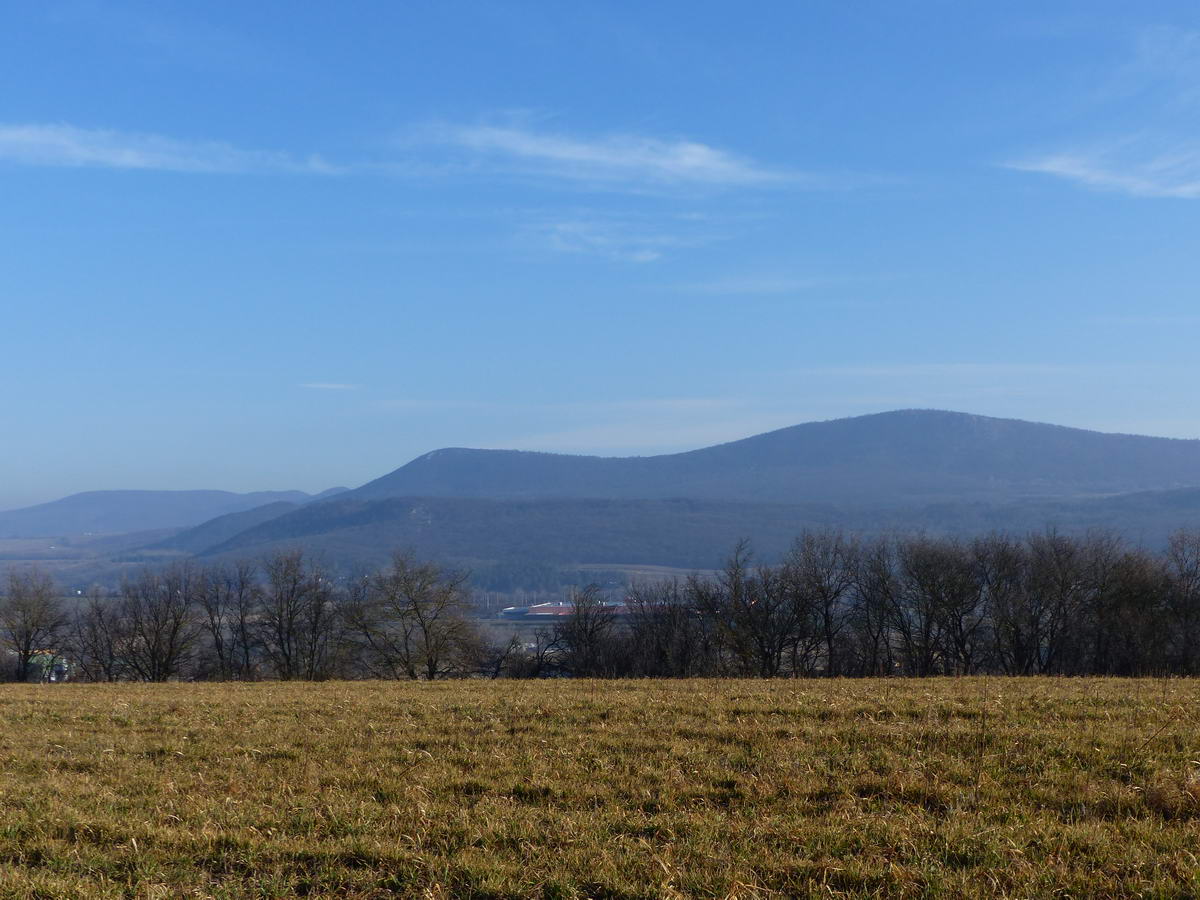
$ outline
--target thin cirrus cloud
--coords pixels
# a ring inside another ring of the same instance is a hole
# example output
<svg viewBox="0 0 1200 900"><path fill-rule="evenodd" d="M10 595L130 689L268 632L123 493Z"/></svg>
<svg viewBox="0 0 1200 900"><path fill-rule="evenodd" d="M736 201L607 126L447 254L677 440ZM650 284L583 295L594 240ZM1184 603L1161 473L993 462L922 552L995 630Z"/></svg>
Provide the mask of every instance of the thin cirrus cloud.
<svg viewBox="0 0 1200 900"><path fill-rule="evenodd" d="M80 127L64 123L0 123L0 162L31 166L117 169L212 174L371 174L408 175L453 174L517 175L630 189L684 185L726 188L802 187L815 189L835 186L830 179L806 173L768 168L753 161L700 142L629 135L585 139L512 127L444 125L417 130L405 149L419 151L399 160L334 164L317 155L300 156L278 151L244 149L223 141L188 140L151 133ZM431 169L421 162L419 149L433 147L452 148L462 154L456 165L442 159Z"/></svg>
<svg viewBox="0 0 1200 900"><path fill-rule="evenodd" d="M215 174L276 173L335 174L340 170L318 157L297 158L285 153L241 149L227 143L212 141L187 141L153 134L82 128L64 124L0 124L0 162L34 166L97 168Z"/></svg>
<svg viewBox="0 0 1200 900"><path fill-rule="evenodd" d="M704 143L690 140L671 140L635 135L616 135L587 139L511 126L479 125L437 125L418 130L408 143L437 145L461 151L473 169L485 171L498 170L521 175L533 175L561 180L616 185L691 185L715 187L825 186L823 180L810 174L772 169Z"/></svg>
<svg viewBox="0 0 1200 900"><path fill-rule="evenodd" d="M1138 197L1188 199L1200 199L1200 143L1178 125L1191 119L1200 96L1200 32L1168 27L1154 27L1141 30L1127 64L1121 65L1094 98L1129 127L1123 135L1100 140L1086 140L1007 163L1007 168L1057 177L1087 188Z"/></svg>
<svg viewBox="0 0 1200 900"><path fill-rule="evenodd" d="M1191 199L1200 199L1200 145L1190 142L1150 147L1143 142L1126 142L1115 145L1095 147L1053 153L1007 164L1008 168L1058 177L1093 189L1121 193L1137 197Z"/></svg>
<svg viewBox="0 0 1200 900"><path fill-rule="evenodd" d="M1200 32L1169 26L1154 26L1140 30L1131 61L1118 69L1108 86L1107 94L1117 98L1135 97L1140 101L1174 112L1183 110L1200 100Z"/></svg>
<svg viewBox="0 0 1200 900"><path fill-rule="evenodd" d="M718 235L698 230L680 231L676 221L663 222L660 228L653 223L601 219L595 221L573 219L569 220L539 223L526 229L526 235L543 246L559 252L597 255L624 262L643 263L655 262L669 252L703 246L720 239Z"/></svg>

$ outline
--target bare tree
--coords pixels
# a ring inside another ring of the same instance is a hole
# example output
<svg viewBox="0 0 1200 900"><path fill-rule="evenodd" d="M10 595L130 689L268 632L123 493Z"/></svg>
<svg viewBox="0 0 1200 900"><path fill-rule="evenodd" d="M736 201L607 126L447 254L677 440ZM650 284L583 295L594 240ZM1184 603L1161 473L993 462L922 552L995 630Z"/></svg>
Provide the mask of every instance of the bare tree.
<svg viewBox="0 0 1200 900"><path fill-rule="evenodd" d="M187 562L170 567L162 572L145 571L137 578L122 585L115 642L118 659L138 681L161 682L182 676L196 646L201 630L197 608L203 582L200 572Z"/></svg>
<svg viewBox="0 0 1200 900"><path fill-rule="evenodd" d="M522 678L541 678L558 671L556 664L562 654L553 628L539 627L534 630L531 642L523 642L515 633L510 643L511 652L506 663L506 670L511 677Z"/></svg>
<svg viewBox="0 0 1200 900"><path fill-rule="evenodd" d="M468 663L471 669L493 680L497 679L506 673L511 673L515 667L520 665L520 661L524 655L524 648L522 642L517 634L512 634L506 642L479 639L473 652L464 653L464 662Z"/></svg>
<svg viewBox="0 0 1200 900"><path fill-rule="evenodd" d="M618 649L616 614L613 608L605 603L603 595L598 585L592 584L572 593L572 612L555 626L555 641L562 651L562 666L569 674L586 677L612 677L622 674L629 661Z"/></svg>
<svg viewBox="0 0 1200 900"><path fill-rule="evenodd" d="M205 572L198 598L215 676L223 680L234 678L248 679L253 677L255 638L253 632L255 613L261 594L261 588L257 581L255 564L248 561L240 561L230 566L216 567Z"/></svg>
<svg viewBox="0 0 1200 900"><path fill-rule="evenodd" d="M891 625L893 612L898 606L900 587L895 568L895 555L892 542L881 538L862 549L857 559L853 606L849 620L853 643L858 657L858 674L869 676L893 674L894 656Z"/></svg>
<svg viewBox="0 0 1200 900"><path fill-rule="evenodd" d="M1047 647L1049 621L1046 614L1050 607L1047 595L1031 590L1030 553L1026 544L1005 535L991 535L974 541L973 548L978 573L984 593L985 610L990 619L993 653L996 662L1005 674L1024 675L1040 671Z"/></svg>
<svg viewBox="0 0 1200 900"><path fill-rule="evenodd" d="M1200 674L1200 533L1180 531L1171 536L1167 550L1166 559L1172 584L1167 607L1170 635L1170 664L1173 672L1190 675Z"/></svg>
<svg viewBox="0 0 1200 900"><path fill-rule="evenodd" d="M713 624L721 651L722 663L735 674L774 677L782 673L790 653L793 672L797 670L798 648L811 632L809 613L789 580L784 578L778 570L765 566L751 570L751 554L747 542L740 540L721 574L714 580L691 578L688 586L701 613Z"/></svg>
<svg viewBox="0 0 1200 900"><path fill-rule="evenodd" d="M283 680L316 680L329 677L333 673L341 645L343 618L332 583L319 567L308 563L301 551L279 552L264 562L265 579L255 624L259 642L277 677Z"/></svg>
<svg viewBox="0 0 1200 900"><path fill-rule="evenodd" d="M824 530L817 532L805 532L794 544L783 565L783 575L795 590L795 598L803 607L798 611L800 620L811 617L824 647L824 672L831 677L841 674L837 651L838 641L851 613L850 595L855 582L859 549L857 543L839 531Z"/></svg>
<svg viewBox="0 0 1200 900"><path fill-rule="evenodd" d="M1077 569L1079 603L1075 615L1066 627L1062 660L1056 671L1071 674L1113 674L1111 659L1113 642L1122 638L1112 630L1119 620L1112 606L1119 592L1117 582L1121 560L1126 551L1124 541L1112 532L1096 531L1074 540L1077 561L1071 569Z"/></svg>
<svg viewBox="0 0 1200 900"><path fill-rule="evenodd" d="M16 658L15 677L17 681L28 682L33 670L32 662L36 654L48 652L54 656L59 654L59 641L69 621L50 577L44 571L35 568L24 571L9 570L7 596L0 598L0 641L11 649Z"/></svg>
<svg viewBox="0 0 1200 900"><path fill-rule="evenodd" d="M1087 543L1048 530L1026 537L1025 542L1026 566L1024 590L1009 588L1008 597L999 597L993 613L1001 653L1013 674L1037 673L1046 674L1063 671L1071 642L1078 640L1091 589ZM1019 563L1009 560L1009 567Z"/></svg>
<svg viewBox="0 0 1200 900"><path fill-rule="evenodd" d="M687 587L675 578L669 581L635 584L627 594L626 603L629 618L628 637L632 665L637 675L656 677L689 677L702 674L710 670L712 650L705 624Z"/></svg>
<svg viewBox="0 0 1200 900"><path fill-rule="evenodd" d="M900 642L907 674L919 676L936 675L941 656L942 644L939 583L943 561L937 541L924 537L901 540L897 546L897 565L900 589L892 599L891 622Z"/></svg>
<svg viewBox="0 0 1200 900"><path fill-rule="evenodd" d="M1168 572L1151 554L1139 549L1128 549L1116 558L1102 590L1097 594L1095 608L1095 644L1092 669L1095 673L1128 676L1162 674L1166 664L1166 634L1162 624L1165 620L1171 586Z"/></svg>
<svg viewBox="0 0 1200 900"><path fill-rule="evenodd" d="M470 619L471 603L466 574L448 571L433 563L423 563L404 553L396 553L390 567L371 578L362 601L353 605L352 626L367 649L368 666L378 674L394 678L433 679L466 671L471 659L478 656L479 635Z"/></svg>
<svg viewBox="0 0 1200 900"><path fill-rule="evenodd" d="M264 561L265 581L258 621L258 632L265 654L279 679L288 680L299 678L303 669L301 631L304 605L310 602L308 577L303 553L296 551L276 554Z"/></svg>
<svg viewBox="0 0 1200 900"><path fill-rule="evenodd" d="M236 677L242 680L255 680L258 676L257 653L259 642L255 632L257 616L262 596L262 588L259 582L257 566L252 562L243 560L237 562L224 573L229 606L227 614L231 636L230 656Z"/></svg>
<svg viewBox="0 0 1200 900"><path fill-rule="evenodd" d="M97 682L113 682L121 679L124 669L118 654L118 642L121 626L117 601L94 585L87 593L82 604L78 607L69 631L68 646L72 661L86 680Z"/></svg>

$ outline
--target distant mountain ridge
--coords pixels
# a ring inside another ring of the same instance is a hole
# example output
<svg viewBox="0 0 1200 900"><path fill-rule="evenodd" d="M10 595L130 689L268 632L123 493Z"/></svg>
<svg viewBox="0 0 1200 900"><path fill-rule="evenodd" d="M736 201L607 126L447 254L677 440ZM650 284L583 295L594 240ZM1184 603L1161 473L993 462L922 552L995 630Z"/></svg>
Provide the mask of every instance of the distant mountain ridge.
<svg viewBox="0 0 1200 900"><path fill-rule="evenodd" d="M1113 435L1056 426L935 411L903 411L797 426L701 450L653 457L607 458L513 451L449 449L435 451L357 489L291 510L279 505L210 522L176 538L176 546L207 556L251 556L288 546L306 546L337 560L372 565L398 546L457 560L541 559L558 563L625 563L712 566L739 537L750 537L766 556L774 555L804 528L832 526L873 533L919 530L967 535L992 529L1025 530L1058 525L1068 530L1113 525L1137 539L1160 541L1174 528L1200 523L1200 441Z"/></svg>
<svg viewBox="0 0 1200 900"><path fill-rule="evenodd" d="M193 526L217 517L279 502L301 504L317 499L303 491L269 491L242 493L212 490L174 491L116 490L78 493L52 502L0 513L0 537L17 538L53 537L91 533L114 534ZM333 496L339 489L318 496Z"/></svg>
<svg viewBox="0 0 1200 900"><path fill-rule="evenodd" d="M949 412L910 410L800 425L690 452L647 457L606 458L505 450L440 449L356 489L312 497L296 492L239 495L189 491L188 523L176 503L157 520L183 530L122 556L124 564L190 555L212 560L254 558L277 549L304 547L343 571L379 564L399 547L468 568L528 561L550 565L628 564L707 568L717 565L738 538L750 538L762 558L772 558L805 528L831 526L868 534L914 531L961 535L1058 527L1067 532L1109 527L1139 542L1160 545L1175 528L1200 526L1200 441L1113 434ZM6 532L6 517L25 515L25 522L109 495L105 524L117 531L112 491L0 515L0 537ZM165 492L116 492L143 500L134 531L149 528L151 497ZM75 530L102 530L74 515ZM67 530L60 515L52 533Z"/></svg>
<svg viewBox="0 0 1200 900"><path fill-rule="evenodd" d="M645 457L609 458L503 450L445 449L433 451L345 495L357 499L415 496L508 499L594 498L627 499L679 498L789 503L826 502L883 505L925 502L1090 496L1200 486L1200 441L1103 433L1051 425L941 411L906 410L794 426L716 446L682 453Z"/></svg>

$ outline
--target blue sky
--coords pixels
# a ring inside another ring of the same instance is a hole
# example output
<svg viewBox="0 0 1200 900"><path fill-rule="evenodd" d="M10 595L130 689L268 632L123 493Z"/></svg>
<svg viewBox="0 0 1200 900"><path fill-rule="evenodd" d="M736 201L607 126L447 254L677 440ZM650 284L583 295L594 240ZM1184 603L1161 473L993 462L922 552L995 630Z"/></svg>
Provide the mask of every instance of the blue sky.
<svg viewBox="0 0 1200 900"><path fill-rule="evenodd" d="M907 407L937 407L1119 431L1200 437L1196 342L1200 332L1200 8L1191 3L807 3L605 2L108 3L8 3L0 14L0 376L5 392L0 462L0 508L100 488L318 489L362 483L438 446L511 447L611 455L689 449L799 422Z"/></svg>

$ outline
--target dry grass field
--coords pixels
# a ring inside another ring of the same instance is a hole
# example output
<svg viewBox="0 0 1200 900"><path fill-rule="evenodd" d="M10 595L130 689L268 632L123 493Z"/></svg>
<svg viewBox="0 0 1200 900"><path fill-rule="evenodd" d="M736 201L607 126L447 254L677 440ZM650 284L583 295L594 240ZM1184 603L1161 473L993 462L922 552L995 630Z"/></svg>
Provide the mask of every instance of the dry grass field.
<svg viewBox="0 0 1200 900"><path fill-rule="evenodd" d="M0 686L0 897L366 897L1171 896L1200 896L1200 684L1194 681L997 679L852 681L524 682Z"/></svg>

